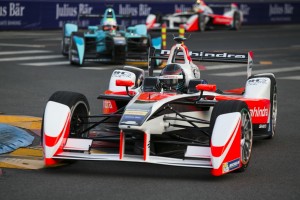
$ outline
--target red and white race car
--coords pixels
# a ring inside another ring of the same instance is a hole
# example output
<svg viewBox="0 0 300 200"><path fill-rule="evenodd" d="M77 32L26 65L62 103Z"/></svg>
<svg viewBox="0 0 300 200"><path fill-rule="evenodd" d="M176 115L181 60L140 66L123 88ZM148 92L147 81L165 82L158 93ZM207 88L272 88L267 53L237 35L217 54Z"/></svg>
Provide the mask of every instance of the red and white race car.
<svg viewBox="0 0 300 200"><path fill-rule="evenodd" d="M45 165L50 166L66 159L139 162L188 167L210 168L213 176L219 176L236 170L243 171L247 168L251 156L253 139L254 135L272 138L275 132L277 111L277 89L275 76L270 73L251 75L252 53L240 53L189 51L183 42L185 38L175 37L177 43L169 50L163 50L151 49L149 56L149 76L145 76L144 70L130 66L126 66L122 69L113 70L108 89L98 98L103 100L103 113L98 115L90 115L88 100L84 95L76 92L60 91L53 94L48 101L44 112L42 133ZM193 61L243 63L247 64L248 77L243 90L219 91L215 84L209 84L200 77L200 71ZM167 59L167 63L158 76L153 76L153 65L156 59Z"/></svg>
<svg viewBox="0 0 300 200"><path fill-rule="evenodd" d="M213 5L209 6L205 4L203 0L197 0L197 2L193 7L193 11L187 12L183 12L179 11L173 14L164 16L156 15L152 14L148 15L147 20L146 18L146 23L148 30L161 30L162 24L166 24L167 29L174 30L178 30L182 23L186 31L204 31L209 28L228 28L234 30L239 30L243 21L243 13L238 9L237 5L233 3L230 5ZM213 8L220 7L224 8L224 14L215 14L212 9Z"/></svg>

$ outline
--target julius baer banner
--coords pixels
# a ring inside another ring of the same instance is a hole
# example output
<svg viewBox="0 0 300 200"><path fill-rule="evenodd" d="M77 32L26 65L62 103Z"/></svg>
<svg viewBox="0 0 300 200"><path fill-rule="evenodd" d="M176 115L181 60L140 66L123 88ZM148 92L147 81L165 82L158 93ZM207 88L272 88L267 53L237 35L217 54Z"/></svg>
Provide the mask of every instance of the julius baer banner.
<svg viewBox="0 0 300 200"><path fill-rule="evenodd" d="M78 14L102 14L107 7L104 3L100 3L95 1L89 2L89 0L83 1L81 3L69 1L32 1L28 1L24 0L20 1L12 1L0 0L0 30L46 29L58 29L62 27L63 23L68 22L79 23L80 26L96 25L100 23L100 19L91 19L85 18L78 20ZM241 3L237 5L243 13L244 17L244 24L275 24L300 23L300 2L295 2L271 3ZM118 23L126 26L141 23L145 23L146 17L150 14L158 14L163 15L173 13L177 11L186 12L190 11L192 7L192 3L177 3L170 1L165 2L153 1L149 2L145 1L139 1L142 3L128 3L113 1L113 4L109 5L120 15L130 15L130 17L119 19ZM212 10L218 14L224 12L224 8L217 7ZM218 3L209 3L213 5Z"/></svg>

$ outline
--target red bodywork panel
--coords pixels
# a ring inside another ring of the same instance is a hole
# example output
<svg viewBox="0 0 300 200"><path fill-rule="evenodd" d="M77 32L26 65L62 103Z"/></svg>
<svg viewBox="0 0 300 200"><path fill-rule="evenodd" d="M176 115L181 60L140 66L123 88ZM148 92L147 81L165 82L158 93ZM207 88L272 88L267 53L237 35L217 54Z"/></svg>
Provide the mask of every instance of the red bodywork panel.
<svg viewBox="0 0 300 200"><path fill-rule="evenodd" d="M250 99L232 96L216 96L216 100L218 101L231 100L240 100L245 102L248 106L252 119L252 123L255 124L263 124L268 123L270 110L270 100L268 99Z"/></svg>
<svg viewBox="0 0 300 200"><path fill-rule="evenodd" d="M228 17L221 15L212 15L213 17L212 23L215 25L230 25L232 23L233 19L232 17Z"/></svg>
<svg viewBox="0 0 300 200"><path fill-rule="evenodd" d="M118 110L117 105L115 101L116 100L103 100L103 106L102 110L103 114L110 114L116 112ZM106 90L104 94L111 95L127 95L127 92L125 91L114 92L110 90ZM135 92L133 91L129 91L130 95L134 96L135 94Z"/></svg>

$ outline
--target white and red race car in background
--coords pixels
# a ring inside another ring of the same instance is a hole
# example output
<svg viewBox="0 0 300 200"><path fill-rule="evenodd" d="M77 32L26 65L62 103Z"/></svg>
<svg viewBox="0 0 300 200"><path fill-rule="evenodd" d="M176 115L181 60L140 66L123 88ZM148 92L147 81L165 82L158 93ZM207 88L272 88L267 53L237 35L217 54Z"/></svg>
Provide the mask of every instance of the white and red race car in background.
<svg viewBox="0 0 300 200"><path fill-rule="evenodd" d="M275 76L270 73L251 75L252 52L242 53L191 51L183 44L185 38L177 37L173 39L177 42L170 50L150 49L149 58L149 76L145 76L144 69L128 66L113 71L111 77L108 89L98 98L103 100L103 112L98 115L90 115L89 104L87 99L83 94L66 91L58 91L51 96L46 106L43 119L42 132L45 165L50 166L66 159L139 162L188 167L210 168L212 175L219 176L236 170L244 171L248 166L252 150L253 136L261 136L272 138L276 129L277 103L277 89ZM247 64L248 77L243 90L220 91L216 89L216 85L208 83L200 77L200 71L192 61L213 62L242 63ZM153 70L156 59L166 59L167 63L158 76L153 76Z"/></svg>
<svg viewBox="0 0 300 200"><path fill-rule="evenodd" d="M202 0L198 0L196 4L193 5L193 10L188 12L175 11L176 13L164 16L157 15L153 14L148 15L147 20L146 18L146 23L148 30L161 30L162 24L166 24L168 30L178 30L181 24L183 24L186 31L205 31L206 29L219 28L226 28L234 30L239 30L243 21L243 13L238 9L237 5L233 3L229 5L212 5L208 6ZM213 8L220 7L224 8L224 14L215 14L212 9Z"/></svg>

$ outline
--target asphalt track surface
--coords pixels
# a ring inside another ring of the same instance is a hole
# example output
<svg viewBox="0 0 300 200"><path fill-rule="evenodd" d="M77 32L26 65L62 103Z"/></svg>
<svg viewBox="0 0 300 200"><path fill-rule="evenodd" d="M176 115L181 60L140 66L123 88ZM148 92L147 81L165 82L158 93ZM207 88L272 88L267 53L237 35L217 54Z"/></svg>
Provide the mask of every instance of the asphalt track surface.
<svg viewBox="0 0 300 200"><path fill-rule="evenodd" d="M25 170L5 168L0 168L0 199L11 199L234 199L300 199L300 176L298 168L300 163L299 148L300 136L299 132L300 90L300 25L286 25L284 26L248 26L237 32L224 30L201 33L192 33L191 37L186 43L191 50L212 50L246 52L253 49L255 62L253 73L272 72L276 75L278 88L278 112L276 136L271 140L258 140L254 141L252 156L248 169L243 173L233 173L220 177L211 176L209 170L196 168L187 168L138 163L79 161L67 166L48 169L30 170ZM41 117L46 103L51 94L58 90L66 90L75 91L85 94L90 102L92 115L101 112L101 102L95 98L107 88L111 72L118 66L95 63L88 63L82 68L69 65L64 57L60 55L60 47L61 31L27 31L9 32L1 31L0 39L0 113L12 115L24 115ZM246 68L241 66L232 67L222 64L217 67L211 67L212 63L202 63L202 78L206 79L211 83L216 83L219 89L226 89L242 87L246 79ZM172 46L171 33L168 33L168 46Z"/></svg>

